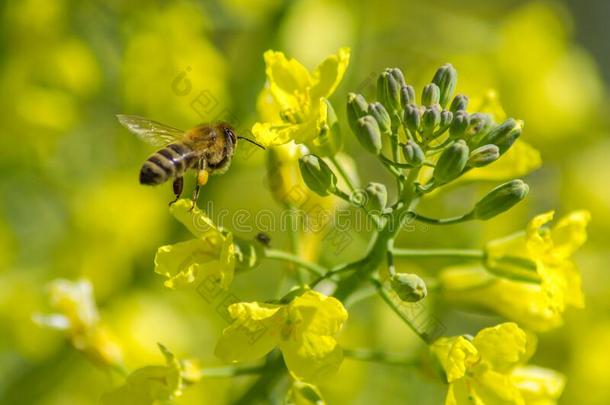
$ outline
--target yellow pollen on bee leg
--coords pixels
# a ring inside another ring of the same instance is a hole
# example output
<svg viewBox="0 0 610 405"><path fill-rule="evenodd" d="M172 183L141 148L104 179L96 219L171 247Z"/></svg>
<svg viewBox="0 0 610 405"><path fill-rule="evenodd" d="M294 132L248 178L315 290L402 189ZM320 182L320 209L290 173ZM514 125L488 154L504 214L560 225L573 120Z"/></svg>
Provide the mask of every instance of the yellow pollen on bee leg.
<svg viewBox="0 0 610 405"><path fill-rule="evenodd" d="M199 186L203 186L208 183L209 173L207 170L201 170L198 172L197 183Z"/></svg>

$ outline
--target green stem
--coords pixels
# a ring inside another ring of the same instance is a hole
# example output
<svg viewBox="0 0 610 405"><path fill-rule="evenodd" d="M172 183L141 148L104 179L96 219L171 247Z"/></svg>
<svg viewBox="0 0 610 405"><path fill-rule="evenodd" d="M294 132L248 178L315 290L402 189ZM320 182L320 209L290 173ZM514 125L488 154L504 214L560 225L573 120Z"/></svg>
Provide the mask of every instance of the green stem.
<svg viewBox="0 0 610 405"><path fill-rule="evenodd" d="M330 271L324 267L314 263L304 260L297 256L293 254L286 252L278 250L272 249L265 249L265 257L270 259L288 262L295 264L317 276L321 277Z"/></svg>
<svg viewBox="0 0 610 405"><path fill-rule="evenodd" d="M355 188L345 169L337 160L335 156L330 156L329 159L333 165L337 170L339 174L346 184L351 192L355 192Z"/></svg>
<svg viewBox="0 0 610 405"><path fill-rule="evenodd" d="M371 281L375 286L379 295L394 312L403 320L405 324L427 344L431 343L429 337L423 332L414 326L412 320L402 311L400 309L396 303L384 288L382 284L378 280L371 278Z"/></svg>
<svg viewBox="0 0 610 405"><path fill-rule="evenodd" d="M411 211L409 213L413 219L422 222L434 225L449 225L456 224L472 220L474 219L472 212L459 216L448 218L442 218L440 219L427 217Z"/></svg>
<svg viewBox="0 0 610 405"><path fill-rule="evenodd" d="M410 249L394 248L392 254L396 257L425 258L461 259L466 259L483 260L485 257L485 253L483 250L475 249Z"/></svg>
<svg viewBox="0 0 610 405"><path fill-rule="evenodd" d="M289 234L291 246L291 252L296 255L298 255L299 247L299 216L296 210L292 207L290 207L290 216L291 226ZM295 270L296 277L299 285L303 286L305 283L304 276L302 268L297 266Z"/></svg>
<svg viewBox="0 0 610 405"><path fill-rule="evenodd" d="M390 353L367 349L344 349L343 352L345 356L355 360L377 362L390 365L411 366L417 365L418 361L400 354L394 353Z"/></svg>
<svg viewBox="0 0 610 405"><path fill-rule="evenodd" d="M205 369L201 370L200 375L201 378L218 378L231 377L250 374L258 374L265 370L266 366L264 365L259 365L255 366L232 366L212 368Z"/></svg>

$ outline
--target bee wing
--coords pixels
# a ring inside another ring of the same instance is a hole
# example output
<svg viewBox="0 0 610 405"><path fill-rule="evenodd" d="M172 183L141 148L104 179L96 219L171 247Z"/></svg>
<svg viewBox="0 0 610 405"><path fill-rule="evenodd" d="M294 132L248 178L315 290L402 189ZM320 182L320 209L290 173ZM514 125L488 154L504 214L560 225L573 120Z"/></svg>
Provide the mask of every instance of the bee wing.
<svg viewBox="0 0 610 405"><path fill-rule="evenodd" d="M121 124L143 141L154 146L163 146L182 138L184 131L170 126L165 125L149 119L142 117L130 115L124 115L120 114L116 116Z"/></svg>

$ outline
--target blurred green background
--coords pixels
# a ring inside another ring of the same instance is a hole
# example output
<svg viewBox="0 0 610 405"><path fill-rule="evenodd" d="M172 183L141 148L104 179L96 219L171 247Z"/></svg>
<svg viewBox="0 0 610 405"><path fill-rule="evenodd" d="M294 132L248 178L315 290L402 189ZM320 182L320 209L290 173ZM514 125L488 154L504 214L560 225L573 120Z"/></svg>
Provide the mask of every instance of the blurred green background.
<svg viewBox="0 0 610 405"><path fill-rule="evenodd" d="M602 0L551 2L465 0L456 2L438 0L332 1L232 0L216 1L122 1L28 0L2 2L0 32L0 307L0 404L94 404L101 394L121 382L72 349L59 332L39 328L31 316L47 309L46 283L56 278L91 279L103 319L122 344L129 369L163 362L155 344L160 341L181 357L199 357L206 366L220 365L212 350L225 322L212 306L194 292L164 290L161 278L154 274L152 262L157 246L190 238L166 211L172 187L147 188L137 184L139 167L151 150L117 124L115 113L137 114L182 128L227 116L245 134L256 118L256 98L265 81L262 53L269 48L280 50L312 67L342 46L350 46L352 57L347 76L332 99L341 117L347 91L371 93L376 73L389 65L404 69L407 80L420 90L440 64L450 61L459 71L458 91L477 98L494 88L507 114L525 120L524 139L541 150L544 166L527 178L532 188L525 204L485 224L460 225L452 232L431 229L403 235L399 246L477 247L488 239L522 229L531 216L554 207L560 215L581 207L593 212L589 243L575 256L583 275L586 310L567 310L565 326L540 336L539 349L532 363L561 370L569 379L561 403L610 404L610 272L610 245L609 130L606 81L610 80L609 2ZM430 376L413 369L347 360L338 376L320 387L330 404L400 403L435 404L443 402L446 387ZM223 177L213 177L202 193L200 205L232 211L270 208L280 211L265 185L265 152L237 152L232 169ZM376 299L356 304L340 341L347 347L374 347L406 352L421 348L415 337ZM254 271L236 279L233 293L246 300L273 298L285 267L267 262ZM206 380L188 389L176 404L221 403L236 396L250 381L242 376L235 380ZM362 180L390 180L349 135L344 148L358 161ZM498 320L450 313L444 321L451 333L471 333ZM444 216L461 212L469 191L459 191L433 202L429 211ZM324 262L357 257L367 240L359 233L349 248L337 257L321 254ZM286 235L270 232L275 247L288 247Z"/></svg>

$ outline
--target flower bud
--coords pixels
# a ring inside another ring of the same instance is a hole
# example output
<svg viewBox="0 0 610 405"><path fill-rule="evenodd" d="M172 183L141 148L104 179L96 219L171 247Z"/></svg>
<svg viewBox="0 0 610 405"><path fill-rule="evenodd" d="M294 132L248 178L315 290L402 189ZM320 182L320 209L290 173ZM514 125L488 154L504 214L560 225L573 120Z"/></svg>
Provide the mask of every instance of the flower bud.
<svg viewBox="0 0 610 405"><path fill-rule="evenodd" d="M425 110L422 116L422 120L421 124L422 130L422 135L426 138L431 138L432 135L436 127L439 125L440 121L441 112L437 105L433 105Z"/></svg>
<svg viewBox="0 0 610 405"><path fill-rule="evenodd" d="M401 87L401 105L403 109L403 110L410 104L415 104L416 102L416 95L413 86L409 85L406 85Z"/></svg>
<svg viewBox="0 0 610 405"><path fill-rule="evenodd" d="M402 301L409 302L417 302L423 299L427 294L427 289L423 280L415 274L403 273L395 273L390 279L390 284L393 290Z"/></svg>
<svg viewBox="0 0 610 405"><path fill-rule="evenodd" d="M406 128L412 135L415 135L419 129L421 124L421 115L422 115L420 110L415 104L410 104L406 106L404 112L403 121Z"/></svg>
<svg viewBox="0 0 610 405"><path fill-rule="evenodd" d="M367 115L357 120L358 127L356 133L358 139L362 146L370 152L376 155L380 153L382 146L380 127L374 117L370 115Z"/></svg>
<svg viewBox="0 0 610 405"><path fill-rule="evenodd" d="M349 93L347 97L347 117L349 125L353 132L356 133L358 128L357 121L360 118L368 114L368 103L362 95L353 93Z"/></svg>
<svg viewBox="0 0 610 405"><path fill-rule="evenodd" d="M436 164L433 174L436 184L444 184L460 176L464 169L468 160L469 149L466 143L462 140L458 140L443 151L440 156Z"/></svg>
<svg viewBox="0 0 610 405"><path fill-rule="evenodd" d="M260 257L264 257L262 245L261 247L260 244L255 244L250 241L235 237L233 241L235 252L236 271L244 271L252 269L258 266L260 262Z"/></svg>
<svg viewBox="0 0 610 405"><path fill-rule="evenodd" d="M491 144L495 144L499 149L500 154L502 154L508 150L521 134L523 121L517 121L512 118L509 118L489 131L481 140L480 143Z"/></svg>
<svg viewBox="0 0 610 405"><path fill-rule="evenodd" d="M288 391L282 403L285 405L324 405L326 403L321 394L316 386L297 380L292 383L292 387ZM282 402L280 401L276 403Z"/></svg>
<svg viewBox="0 0 610 405"><path fill-rule="evenodd" d="M380 75L377 82L377 90L378 100L384 105L391 115L397 114L401 109L401 90L402 86L406 85L402 71L397 68L387 68Z"/></svg>
<svg viewBox="0 0 610 405"><path fill-rule="evenodd" d="M404 145L402 149L403 155L406 162L414 167L419 167L424 163L425 159L425 155L423 151L419 145L411 140L408 140Z"/></svg>
<svg viewBox="0 0 610 405"><path fill-rule="evenodd" d="M387 191L386 186L380 183L370 182L365 189L366 196L366 200L364 206L367 211L375 211L379 213L382 213L387 203Z"/></svg>
<svg viewBox="0 0 610 405"><path fill-rule="evenodd" d="M468 160L467 165L473 167L482 167L487 165L497 160L500 156L499 149L496 145L489 144L480 147L472 151Z"/></svg>
<svg viewBox="0 0 610 405"><path fill-rule="evenodd" d="M465 134L470 122L470 117L465 111L459 110L455 112L449 129L449 134L452 139L462 138Z"/></svg>
<svg viewBox="0 0 610 405"><path fill-rule="evenodd" d="M431 84L426 85L423 90L421 99L422 105L429 107L439 103L440 97L440 90L438 86L433 83L429 83Z"/></svg>
<svg viewBox="0 0 610 405"><path fill-rule="evenodd" d="M528 184L518 179L500 185L492 190L477 203L473 211L474 218L486 220L496 216L506 211L525 198L529 190Z"/></svg>
<svg viewBox="0 0 610 405"><path fill-rule="evenodd" d="M451 110L454 114L458 111L466 111L468 104L469 100L467 96L463 95L457 95L453 100L450 107L450 112Z"/></svg>
<svg viewBox="0 0 610 405"><path fill-rule="evenodd" d="M493 126L493 122L492 118L489 114L481 113L475 113L470 115L469 121L470 120L468 128L466 130L466 137L468 138L469 146L476 147L487 144L492 143L486 140L485 138Z"/></svg>
<svg viewBox="0 0 610 405"><path fill-rule="evenodd" d="M445 110L443 110L440 115L440 120L439 124L438 135L439 135L446 131L449 127L450 126L453 119L453 113L449 111Z"/></svg>
<svg viewBox="0 0 610 405"><path fill-rule="evenodd" d="M299 158L299 165L302 178L308 187L317 194L321 196L326 196L336 189L337 178L328 165L320 158L312 154L308 154Z"/></svg>
<svg viewBox="0 0 610 405"><path fill-rule="evenodd" d="M381 103L377 102L374 102L368 105L368 115L371 115L377 121L380 130L382 134L387 135L392 134L391 125L391 120L390 116L387 111Z"/></svg>
<svg viewBox="0 0 610 405"><path fill-rule="evenodd" d="M312 151L320 156L333 156L341 149L342 143L342 139L340 127L336 114L329 100L323 98L324 107L326 110L326 120L322 122L319 128L318 136L313 139L308 145L310 146Z"/></svg>
<svg viewBox="0 0 610 405"><path fill-rule="evenodd" d="M433 83L437 85L440 90L440 99L439 104L444 108L452 97L455 91L456 86L457 82L457 71L451 64L447 63L440 67L436 72L432 80Z"/></svg>

